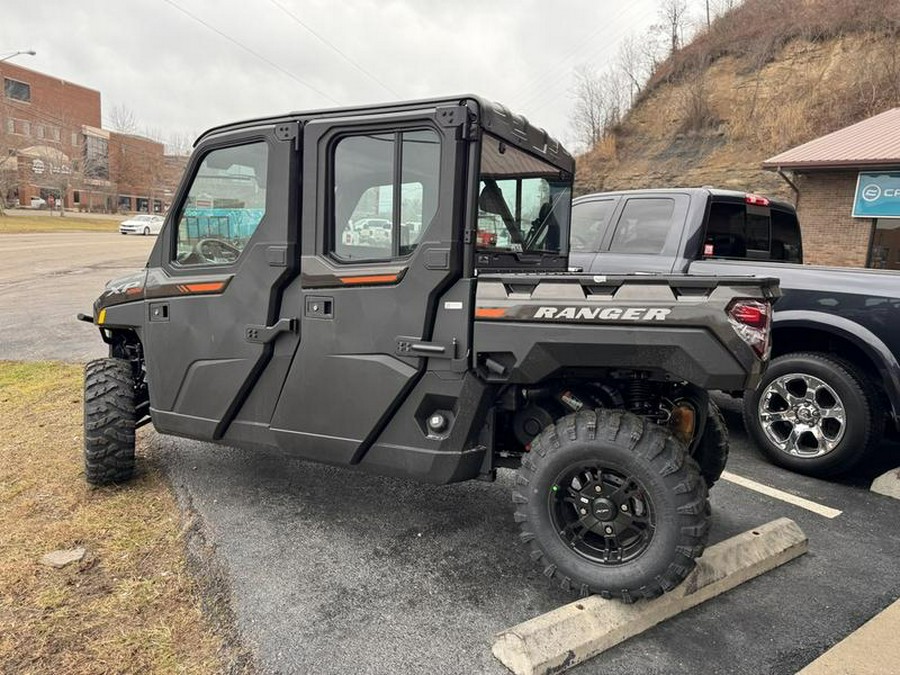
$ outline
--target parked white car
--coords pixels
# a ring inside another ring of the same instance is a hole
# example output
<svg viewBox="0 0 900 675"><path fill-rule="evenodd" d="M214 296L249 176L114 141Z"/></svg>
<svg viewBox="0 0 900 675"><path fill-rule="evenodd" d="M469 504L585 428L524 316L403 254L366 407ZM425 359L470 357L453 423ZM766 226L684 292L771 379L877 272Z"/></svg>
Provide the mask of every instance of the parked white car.
<svg viewBox="0 0 900 675"><path fill-rule="evenodd" d="M42 209L47 207L47 203L46 200L40 197L32 197L30 201L30 208L35 209Z"/></svg>
<svg viewBox="0 0 900 675"><path fill-rule="evenodd" d="M120 223L119 230L121 234L139 234L146 235L159 233L164 222L164 217L160 215L155 215L143 214L134 216Z"/></svg>

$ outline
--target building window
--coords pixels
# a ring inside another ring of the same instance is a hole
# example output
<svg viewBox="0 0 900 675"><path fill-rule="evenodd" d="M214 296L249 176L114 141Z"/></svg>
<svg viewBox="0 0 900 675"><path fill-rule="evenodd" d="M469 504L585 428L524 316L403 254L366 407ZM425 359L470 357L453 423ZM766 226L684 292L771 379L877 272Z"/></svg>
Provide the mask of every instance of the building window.
<svg viewBox="0 0 900 675"><path fill-rule="evenodd" d="M15 133L15 122L13 118L6 118L6 132L11 134Z"/></svg>
<svg viewBox="0 0 900 675"><path fill-rule="evenodd" d="M45 129L43 125L35 125L35 134L38 139L44 139L45 133Z"/></svg>
<svg viewBox="0 0 900 675"><path fill-rule="evenodd" d="M29 84L8 78L4 78L4 91L7 98L23 102L31 102L31 92Z"/></svg>
<svg viewBox="0 0 900 675"><path fill-rule="evenodd" d="M19 120L19 126L21 135L27 136L31 136L31 126L29 121Z"/></svg>
<svg viewBox="0 0 900 675"><path fill-rule="evenodd" d="M86 135L84 147L84 160L83 171L84 175L90 178L109 180L109 168L108 139L90 135Z"/></svg>
<svg viewBox="0 0 900 675"><path fill-rule="evenodd" d="M60 141L60 129L57 127L49 127L49 136L51 140L58 142Z"/></svg>
<svg viewBox="0 0 900 675"><path fill-rule="evenodd" d="M72 132L71 135L71 144L74 148L78 146L78 133L76 132Z"/></svg>

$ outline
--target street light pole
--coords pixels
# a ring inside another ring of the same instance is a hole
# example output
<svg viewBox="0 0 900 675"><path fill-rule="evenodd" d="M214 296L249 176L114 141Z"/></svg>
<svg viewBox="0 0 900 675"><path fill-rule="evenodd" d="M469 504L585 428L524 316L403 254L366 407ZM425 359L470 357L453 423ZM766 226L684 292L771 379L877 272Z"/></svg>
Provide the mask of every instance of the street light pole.
<svg viewBox="0 0 900 675"><path fill-rule="evenodd" d="M18 50L4 57L0 58L0 62L8 60L20 55L28 55L32 56L36 55L36 51L32 50Z"/></svg>

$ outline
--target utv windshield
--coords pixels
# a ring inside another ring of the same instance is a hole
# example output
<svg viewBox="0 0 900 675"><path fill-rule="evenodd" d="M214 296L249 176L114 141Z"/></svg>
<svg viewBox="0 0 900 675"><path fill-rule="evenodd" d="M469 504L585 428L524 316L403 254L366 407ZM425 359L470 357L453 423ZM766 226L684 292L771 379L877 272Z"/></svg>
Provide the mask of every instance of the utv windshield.
<svg viewBox="0 0 900 675"><path fill-rule="evenodd" d="M546 161L526 153L492 136L485 134L482 146L478 220L476 247L482 252L565 255L567 251L571 203L571 176Z"/></svg>

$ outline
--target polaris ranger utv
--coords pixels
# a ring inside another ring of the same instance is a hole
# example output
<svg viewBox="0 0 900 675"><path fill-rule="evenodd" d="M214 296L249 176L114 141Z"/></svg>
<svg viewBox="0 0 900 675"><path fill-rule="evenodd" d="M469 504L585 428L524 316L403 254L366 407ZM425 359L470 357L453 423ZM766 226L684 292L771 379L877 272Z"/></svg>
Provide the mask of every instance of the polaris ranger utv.
<svg viewBox="0 0 900 675"><path fill-rule="evenodd" d="M134 470L134 429L151 421L158 432L249 448L275 449L308 459L437 483L494 478L497 468L517 469L512 499L523 542L545 574L573 591L632 599L656 596L682 582L705 547L709 522L707 490L723 469L727 451L726 429L704 390L753 388L767 360L770 306L779 289L771 278L669 276L586 276L567 273L573 159L553 138L499 105L468 97L287 115L221 126L201 135L145 270L108 284L89 317L110 347L110 357L87 364L85 387L85 463L89 483L126 481Z"/></svg>

